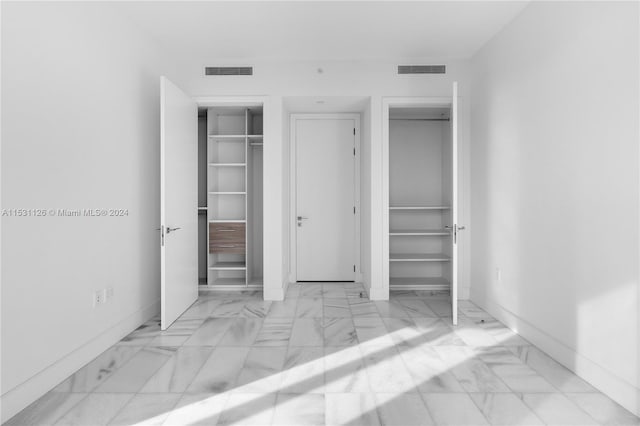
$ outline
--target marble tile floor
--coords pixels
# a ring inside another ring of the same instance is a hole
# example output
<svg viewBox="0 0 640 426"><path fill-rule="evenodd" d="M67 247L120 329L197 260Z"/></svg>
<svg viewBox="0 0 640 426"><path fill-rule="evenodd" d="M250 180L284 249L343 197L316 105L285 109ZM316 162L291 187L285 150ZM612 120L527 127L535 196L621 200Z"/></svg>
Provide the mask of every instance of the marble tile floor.
<svg viewBox="0 0 640 426"><path fill-rule="evenodd" d="M261 292L203 293L195 304L167 331L160 331L158 317L147 322L6 423L12 425L335 425L640 425L640 420L470 302L459 301L459 326L452 327L447 293L393 292L389 302L372 302L360 295L365 289L354 283L315 283L291 285L284 302L263 302Z"/></svg>

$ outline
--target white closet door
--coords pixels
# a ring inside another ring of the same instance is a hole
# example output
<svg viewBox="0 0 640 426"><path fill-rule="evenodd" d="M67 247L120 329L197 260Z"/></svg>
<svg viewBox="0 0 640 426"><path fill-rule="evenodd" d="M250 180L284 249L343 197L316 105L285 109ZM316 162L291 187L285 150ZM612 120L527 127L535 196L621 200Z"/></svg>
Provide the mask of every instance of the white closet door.
<svg viewBox="0 0 640 426"><path fill-rule="evenodd" d="M198 297L197 208L197 106L191 98L166 78L161 77L161 305L161 330L167 329Z"/></svg>
<svg viewBox="0 0 640 426"><path fill-rule="evenodd" d="M458 244L459 237L458 233L460 229L458 222L458 114L458 91L457 82L453 83L451 119L452 153L451 157L452 167L451 221L453 237L452 240L453 248L452 246L451 266L452 270L451 275L451 292L452 320L453 324L457 326L458 318L457 300L458 272Z"/></svg>
<svg viewBox="0 0 640 426"><path fill-rule="evenodd" d="M354 186L355 182L354 135L355 123L354 119L296 119L295 135L296 151L296 214L297 218L296 235L296 277L298 281L355 281L355 216L354 212L355 200Z"/></svg>

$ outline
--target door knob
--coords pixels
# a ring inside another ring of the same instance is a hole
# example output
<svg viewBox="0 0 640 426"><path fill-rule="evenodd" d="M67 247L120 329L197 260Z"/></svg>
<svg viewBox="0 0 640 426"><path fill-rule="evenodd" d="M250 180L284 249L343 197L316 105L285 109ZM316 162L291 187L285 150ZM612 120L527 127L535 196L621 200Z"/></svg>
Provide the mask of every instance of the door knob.
<svg viewBox="0 0 640 426"><path fill-rule="evenodd" d="M297 220L299 221L304 220L309 218L307 217L301 216L297 216Z"/></svg>

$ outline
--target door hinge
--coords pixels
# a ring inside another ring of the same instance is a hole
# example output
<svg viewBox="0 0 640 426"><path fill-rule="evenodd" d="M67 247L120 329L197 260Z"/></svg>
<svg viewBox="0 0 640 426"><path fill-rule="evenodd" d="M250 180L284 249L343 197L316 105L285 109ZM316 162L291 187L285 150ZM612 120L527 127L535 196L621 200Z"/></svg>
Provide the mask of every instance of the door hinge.
<svg viewBox="0 0 640 426"><path fill-rule="evenodd" d="M353 135L356 135L356 130L354 127L353 131Z"/></svg>
<svg viewBox="0 0 640 426"><path fill-rule="evenodd" d="M356 151L354 147L353 149L353 155L355 156L356 155Z"/></svg>
<svg viewBox="0 0 640 426"><path fill-rule="evenodd" d="M356 265L353 265L353 271L356 272Z"/></svg>
<svg viewBox="0 0 640 426"><path fill-rule="evenodd" d="M354 205L353 209L353 213L356 214L356 208Z"/></svg>

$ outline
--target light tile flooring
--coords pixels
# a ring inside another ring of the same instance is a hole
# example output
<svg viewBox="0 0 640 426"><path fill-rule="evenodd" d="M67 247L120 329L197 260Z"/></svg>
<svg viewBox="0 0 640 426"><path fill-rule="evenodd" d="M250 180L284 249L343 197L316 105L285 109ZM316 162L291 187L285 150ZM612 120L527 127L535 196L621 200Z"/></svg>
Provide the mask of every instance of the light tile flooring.
<svg viewBox="0 0 640 426"><path fill-rule="evenodd" d="M160 332L158 319L150 320L9 421L9 425L193 425L435 425L640 425L640 420L471 303L460 301L459 326L452 328L447 294L395 293L389 302L373 302L359 296L365 290L358 284L292 284L284 302L263 302L261 293L205 293L168 331Z"/></svg>

